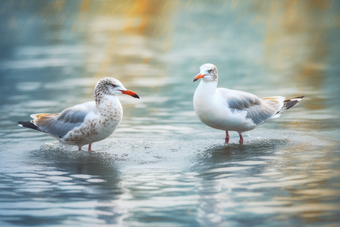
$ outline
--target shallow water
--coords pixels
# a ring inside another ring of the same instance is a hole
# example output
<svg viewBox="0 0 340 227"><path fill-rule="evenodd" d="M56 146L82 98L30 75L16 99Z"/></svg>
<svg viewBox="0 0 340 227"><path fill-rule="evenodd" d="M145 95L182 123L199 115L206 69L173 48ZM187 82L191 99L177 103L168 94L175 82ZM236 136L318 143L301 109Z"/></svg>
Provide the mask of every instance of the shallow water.
<svg viewBox="0 0 340 227"><path fill-rule="evenodd" d="M164 1L115 1L111 2L79 1L9 1L1 3L0 22L1 35L0 42L0 113L2 117L0 131L0 226L11 226L200 226L338 226L340 209L339 90L339 3L335 1L274 1L266 2L248 1L208 2L194 1L186 2ZM211 129L199 122L193 110L192 97L198 83L192 83L193 78L199 71L199 66L207 62L215 63L219 70L219 86L248 91L263 97L275 95L290 97L305 95L305 99L296 107L245 135L245 144L239 146L237 133L231 132L231 144L224 145L224 132ZM92 145L95 152L77 151L76 147L63 146L51 137L35 131L17 127L17 120L29 120L29 114L42 112L53 113L73 105L91 100L94 84L105 75L117 78L129 89L138 93L140 100L125 96L119 96L124 109L124 118L118 130L107 139Z"/></svg>

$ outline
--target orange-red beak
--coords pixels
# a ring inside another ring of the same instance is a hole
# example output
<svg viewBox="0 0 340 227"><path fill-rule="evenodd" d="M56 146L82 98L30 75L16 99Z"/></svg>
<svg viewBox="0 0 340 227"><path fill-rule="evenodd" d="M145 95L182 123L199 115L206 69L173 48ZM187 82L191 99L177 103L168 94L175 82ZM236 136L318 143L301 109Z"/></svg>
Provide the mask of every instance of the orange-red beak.
<svg viewBox="0 0 340 227"><path fill-rule="evenodd" d="M193 81L194 82L198 80L199 79L203 78L205 75L201 74L200 74L196 75L196 76Z"/></svg>
<svg viewBox="0 0 340 227"><path fill-rule="evenodd" d="M139 100L139 96L134 92L129 90L123 91L125 90L119 90L124 94L126 94L131 96L135 98L138 98Z"/></svg>

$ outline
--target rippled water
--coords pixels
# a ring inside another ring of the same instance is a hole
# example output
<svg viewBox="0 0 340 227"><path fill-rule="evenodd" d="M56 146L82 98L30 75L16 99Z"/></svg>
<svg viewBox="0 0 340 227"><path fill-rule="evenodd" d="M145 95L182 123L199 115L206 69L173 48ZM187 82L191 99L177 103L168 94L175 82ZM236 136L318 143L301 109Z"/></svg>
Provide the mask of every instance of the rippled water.
<svg viewBox="0 0 340 227"><path fill-rule="evenodd" d="M340 207L339 96L340 74L339 15L340 4L336 1L238 1L218 2L132 1L86 1L10 1L1 3L0 18L0 95L0 126L0 226L7 226L212 226L338 226ZM199 122L193 110L192 97L198 83L192 83L193 78L199 71L199 66L207 62L215 63L219 70L219 86L248 91L262 97L276 95L291 97L302 95L307 96L300 105L245 135L245 145L238 145L238 134L231 132L231 145L224 145L224 132L211 129ZM17 127L17 120L29 120L29 114L42 112L53 113L73 105L91 100L94 84L105 75L117 78L129 89L138 93L140 100L125 96L120 96L124 111L124 118L118 130L106 140L93 144L95 152L77 151L76 147L63 146L51 137L35 131Z"/></svg>

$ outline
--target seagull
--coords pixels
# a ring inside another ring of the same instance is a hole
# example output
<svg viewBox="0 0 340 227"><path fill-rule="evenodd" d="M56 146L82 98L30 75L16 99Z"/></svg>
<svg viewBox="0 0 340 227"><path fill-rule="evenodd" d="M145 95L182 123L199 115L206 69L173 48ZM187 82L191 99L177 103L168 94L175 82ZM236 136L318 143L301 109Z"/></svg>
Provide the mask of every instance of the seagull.
<svg viewBox="0 0 340 227"><path fill-rule="evenodd" d="M59 113L54 114L44 113L29 115L34 119L28 122L18 121L19 126L29 128L46 133L51 136L57 139L61 142L65 144L78 146L80 152L83 145L88 145L88 151L91 151L91 147L92 143L100 141L108 137L113 133L120 123L123 117L123 109L119 100L116 95L121 94L126 94L139 99L139 96L134 92L126 89L120 81L111 77L105 77L96 83L94 91L94 99L96 100L76 105L68 108Z"/></svg>
<svg viewBox="0 0 340 227"><path fill-rule="evenodd" d="M195 92L193 99L194 110L199 119L206 125L216 129L223 130L226 132L225 143L228 144L230 139L228 131L235 131L239 133L240 138L239 143L243 144L244 141L241 133L252 130L264 123L267 119L280 117L281 113L297 105L304 97L304 96L297 97L290 99L280 96L267 97L262 99L251 93L223 88L217 88L218 78L218 71L215 65L209 63L201 65L200 69L200 73L194 78L193 82L202 79Z"/></svg>

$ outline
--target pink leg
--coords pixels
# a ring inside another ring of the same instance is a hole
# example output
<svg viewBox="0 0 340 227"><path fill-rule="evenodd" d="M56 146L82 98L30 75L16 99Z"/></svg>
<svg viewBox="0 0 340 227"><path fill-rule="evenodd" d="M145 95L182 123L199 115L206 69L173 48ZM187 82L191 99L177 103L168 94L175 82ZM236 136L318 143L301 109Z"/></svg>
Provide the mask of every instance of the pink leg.
<svg viewBox="0 0 340 227"><path fill-rule="evenodd" d="M243 138L241 133L239 133L240 138L239 143L242 144L243 144Z"/></svg>
<svg viewBox="0 0 340 227"><path fill-rule="evenodd" d="M81 147L78 147L79 150L77 151L81 151Z"/></svg>
<svg viewBox="0 0 340 227"><path fill-rule="evenodd" d="M229 143L229 139L230 139L228 131L226 131L225 143L228 144Z"/></svg>
<svg viewBox="0 0 340 227"><path fill-rule="evenodd" d="M88 151L91 151L91 148L92 144L89 144L88 147Z"/></svg>

